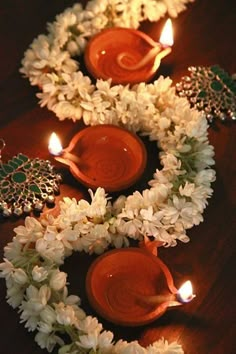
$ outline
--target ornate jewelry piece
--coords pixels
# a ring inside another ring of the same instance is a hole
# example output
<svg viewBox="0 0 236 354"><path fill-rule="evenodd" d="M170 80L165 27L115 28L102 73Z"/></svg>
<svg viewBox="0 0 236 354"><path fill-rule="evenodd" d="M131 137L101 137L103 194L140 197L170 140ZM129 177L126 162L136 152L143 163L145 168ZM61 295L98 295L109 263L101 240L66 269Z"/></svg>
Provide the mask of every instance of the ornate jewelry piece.
<svg viewBox="0 0 236 354"><path fill-rule="evenodd" d="M32 211L41 212L45 203L52 205L55 201L55 194L59 192L59 185L61 181L61 176L54 172L54 168L48 160L43 160L36 158L31 159L22 154L19 154L6 163L1 162L0 169L0 215L7 217L13 214L20 217L23 213L28 214ZM2 146L0 150L0 158L1 156L1 150L6 146L2 138L0 141Z"/></svg>
<svg viewBox="0 0 236 354"><path fill-rule="evenodd" d="M207 119L211 122L214 118L218 118L224 122L228 117L236 121L236 83L233 78L228 75L223 69L216 65L209 67L189 67L190 75L182 77L181 82L176 84L176 90L178 95L182 97L186 97L194 108L205 111Z"/></svg>

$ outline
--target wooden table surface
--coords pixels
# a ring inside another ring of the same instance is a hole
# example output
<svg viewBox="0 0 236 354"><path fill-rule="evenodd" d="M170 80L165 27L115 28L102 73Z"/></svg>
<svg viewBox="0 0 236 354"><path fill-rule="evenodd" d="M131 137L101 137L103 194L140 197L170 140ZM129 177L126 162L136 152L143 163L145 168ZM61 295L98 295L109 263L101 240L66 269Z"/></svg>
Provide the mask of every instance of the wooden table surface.
<svg viewBox="0 0 236 354"><path fill-rule="evenodd" d="M168 264L177 285L185 278L190 278L194 284L196 299L186 306L178 310L168 312L160 319L148 326L133 329L121 328L103 322L106 328L114 331L116 338L131 340L138 339L142 345L146 345L163 336L169 341L177 340L188 354L228 354L236 352L235 335L235 250L236 220L235 216L236 204L236 124L232 122L222 123L218 122L209 128L209 139L215 150L217 179L213 186L214 193L204 214L204 222L189 231L191 242L169 249L161 249L160 254L163 260ZM21 152L31 157L50 158L47 148L48 139L51 132L55 131L62 135L65 145L83 124L70 121L59 122L53 113L44 108L40 108L35 97L36 90L19 73L20 63L24 52L35 37L41 33L45 33L46 23L52 21L56 15L77 1L55 0L46 1L40 0L29 1L9 0L0 3L0 135L6 142L7 146L4 151L3 159L7 160ZM236 25L236 6L222 0L197 0L174 20L175 42L173 53L167 59L171 69L170 75L176 84L187 71L189 65L207 65L218 64L232 75L236 70L236 47L235 43ZM38 347L33 338L19 321L18 314L5 302L5 283L1 279L0 288L0 354L22 353L27 354L46 353ZM91 257L78 254L69 258L65 266L67 271L72 269L70 282L79 291L85 307L90 313L94 314L87 302L83 287L86 271L91 261ZM69 173L65 171L65 178L57 201L66 196L78 198L87 197L86 189L79 184ZM23 224L23 218L10 218L0 222L0 255L2 259L4 245L12 239L14 226ZM149 33L157 40L156 34L163 22L147 26ZM152 146L149 153L151 158Z"/></svg>

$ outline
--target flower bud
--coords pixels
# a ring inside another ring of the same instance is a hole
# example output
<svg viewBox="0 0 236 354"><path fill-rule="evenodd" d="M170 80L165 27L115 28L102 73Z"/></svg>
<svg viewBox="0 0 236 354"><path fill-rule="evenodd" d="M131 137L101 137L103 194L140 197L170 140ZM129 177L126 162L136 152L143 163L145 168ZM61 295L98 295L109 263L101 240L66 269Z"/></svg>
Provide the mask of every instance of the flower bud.
<svg viewBox="0 0 236 354"><path fill-rule="evenodd" d="M45 268L41 267L40 267L36 265L33 269L32 272L32 276L34 281L39 282L41 282L47 278L48 274L47 270Z"/></svg>
<svg viewBox="0 0 236 354"><path fill-rule="evenodd" d="M13 274L12 276L14 280L17 284L23 285L28 282L28 277L24 270L20 268L19 269L15 269Z"/></svg>
<svg viewBox="0 0 236 354"><path fill-rule="evenodd" d="M66 282L67 274L64 272L60 272L59 270L56 270L52 271L50 280L49 284L50 286L53 290L58 291L62 289L66 284Z"/></svg>

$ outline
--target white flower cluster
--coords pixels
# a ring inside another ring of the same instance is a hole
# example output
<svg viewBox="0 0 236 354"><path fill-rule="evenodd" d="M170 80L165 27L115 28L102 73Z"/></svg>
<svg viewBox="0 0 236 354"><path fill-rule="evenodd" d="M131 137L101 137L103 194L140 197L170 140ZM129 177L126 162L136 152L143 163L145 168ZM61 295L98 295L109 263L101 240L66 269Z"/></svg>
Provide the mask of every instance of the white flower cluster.
<svg viewBox="0 0 236 354"><path fill-rule="evenodd" d="M110 92L110 83L98 81L96 85L92 84L90 78L84 75L79 69L79 63L72 58L82 54L89 38L106 27L115 26L137 28L142 20L148 19L152 21L156 21L168 12L170 16L175 17L185 9L185 4L193 0L98 0L88 1L85 10L79 3L67 9L61 14L57 16L55 22L48 24L48 35L40 35L33 42L25 54L22 63L21 73L28 77L32 85L37 85L42 91L36 95L39 97L41 106L46 106L55 113L60 120L69 118L75 121L84 117L86 123L95 124L104 120L115 121L117 115L128 121L130 116L142 114L142 110L138 107L143 96L148 104L149 91L145 86L141 88L142 93L138 93L139 89L134 89L130 92L129 87L115 86ZM156 114L157 107L151 105L150 101L149 114ZM124 99L128 93L127 100ZM93 107L97 108L93 112Z"/></svg>
<svg viewBox="0 0 236 354"><path fill-rule="evenodd" d="M203 221L202 213L212 192L211 185L215 178L215 172L209 167L214 164L213 157L213 148L208 144L207 133L207 124L205 118L195 110L191 110L186 99L177 97L169 79L161 77L152 84L141 83L132 87L119 85L112 86L110 81L97 80L96 84L92 85L89 77L83 75L82 71L77 71L77 63L71 57L83 52L87 39L105 27L115 25L135 27L144 19L156 20L167 11L174 17L185 8L186 0L153 0L144 2L143 0L122 1L118 0L89 1L85 9L78 4L56 17L56 21L48 26L49 32L48 36L40 35L26 52L21 71L30 78L31 83L40 87L43 91L38 94L42 104L53 110L60 119L70 118L74 120L82 118L87 125L106 124L120 125L130 130L149 136L151 140L156 140L161 150L160 158L163 169L154 173L154 179L150 182L151 188L141 193L137 192L127 198L122 197L112 206L112 210L104 214L105 222L98 224L89 221L83 228L83 234L89 235L92 241L99 232L103 241L97 242L96 249L102 251L106 248L107 242L117 245L127 243L126 236L139 238L143 235L151 235L165 244L174 246L177 239L187 242L186 230ZM149 13L155 13L155 18L150 18ZM84 245L78 245L78 249L83 249Z"/></svg>
<svg viewBox="0 0 236 354"><path fill-rule="evenodd" d="M16 235L5 248L4 261L0 266L1 276L6 279L7 291L7 302L14 308L19 307L21 320L30 331L37 330L36 341L43 348L51 352L56 344L60 346L59 354L96 353L124 354L128 353L179 354L183 352L181 347L176 343L169 344L162 339L145 348L141 347L137 342L113 341L113 334L103 330L97 319L85 315L84 311L79 307L80 301L77 296L68 296L67 283L67 275L58 268L73 251L82 251L99 254L105 251L110 244L117 248L129 245L129 239L142 240L144 236L151 236L166 246L176 246L177 240L188 242L186 230L203 221L202 214L212 193L211 184L215 179L215 173L212 169L214 152L208 141L206 119L202 114L190 108L186 99L177 97L169 79L161 77L152 84L141 83L133 87L118 85L114 86L108 81L98 80L95 85L78 70L78 65L72 56L82 53L88 39L104 27L113 25L137 27L142 19L156 20L167 11L174 17L183 9L188 0L109 0L95 0L89 2L85 10L78 4L57 17L55 22L48 26L49 32L48 36L40 35L26 52L21 71L28 77L33 85L37 85L43 90L39 95L42 104L55 112L60 119L70 118L76 120L83 116L85 123L91 125L109 123L123 126L135 132L139 132L156 141L161 151L159 158L162 166L162 170L157 170L149 183L150 187L141 193L137 191L127 197L121 196L112 204L102 188L98 188L95 194L90 190L91 202L66 198L60 204L60 212L57 218L50 216L40 222L33 218L27 217L24 226L20 226L15 229ZM65 344L60 336L65 332L71 337L71 343Z"/></svg>
<svg viewBox="0 0 236 354"><path fill-rule="evenodd" d="M103 190L99 189L97 193L93 195L91 204L84 201L78 202L66 200L61 206L61 212L58 218L48 217L40 222L30 216L25 219L25 226L19 226L15 228L16 237L4 248L4 262L0 264L0 277L5 278L7 289L7 302L14 308L19 308L20 320L29 331L37 331L35 339L40 347L51 352L57 344L60 348L58 354L100 353L119 354L137 353L144 354L183 354L182 347L175 342L170 344L166 341L161 339L144 349L137 341L128 343L122 340L114 343L113 333L103 330L102 325L94 318L86 315L80 305L80 297L73 295L68 295L67 282L67 274L59 270L59 265L63 263L65 257L69 255L73 250L82 249L90 252L93 245L95 251L104 246L103 239L107 239L108 231L101 226L97 231L91 220L101 221L106 211L106 200ZM62 338L65 333L71 338L71 342L66 344Z"/></svg>

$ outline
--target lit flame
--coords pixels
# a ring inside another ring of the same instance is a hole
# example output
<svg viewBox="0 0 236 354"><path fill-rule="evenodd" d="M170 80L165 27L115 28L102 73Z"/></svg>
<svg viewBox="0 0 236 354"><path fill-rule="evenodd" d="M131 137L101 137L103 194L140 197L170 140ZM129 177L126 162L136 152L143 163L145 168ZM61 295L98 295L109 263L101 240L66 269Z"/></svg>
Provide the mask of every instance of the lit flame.
<svg viewBox="0 0 236 354"><path fill-rule="evenodd" d="M60 140L56 134L56 133L53 132L50 137L49 142L48 149L51 154L57 156L61 154L63 150Z"/></svg>
<svg viewBox="0 0 236 354"><path fill-rule="evenodd" d="M191 282L188 280L179 288L178 293L178 297L181 302L188 302L192 300L195 296L194 294L193 296L193 291Z"/></svg>
<svg viewBox="0 0 236 354"><path fill-rule="evenodd" d="M159 41L163 46L172 46L174 42L173 37L173 31L171 19L168 19L165 24L162 31Z"/></svg>

